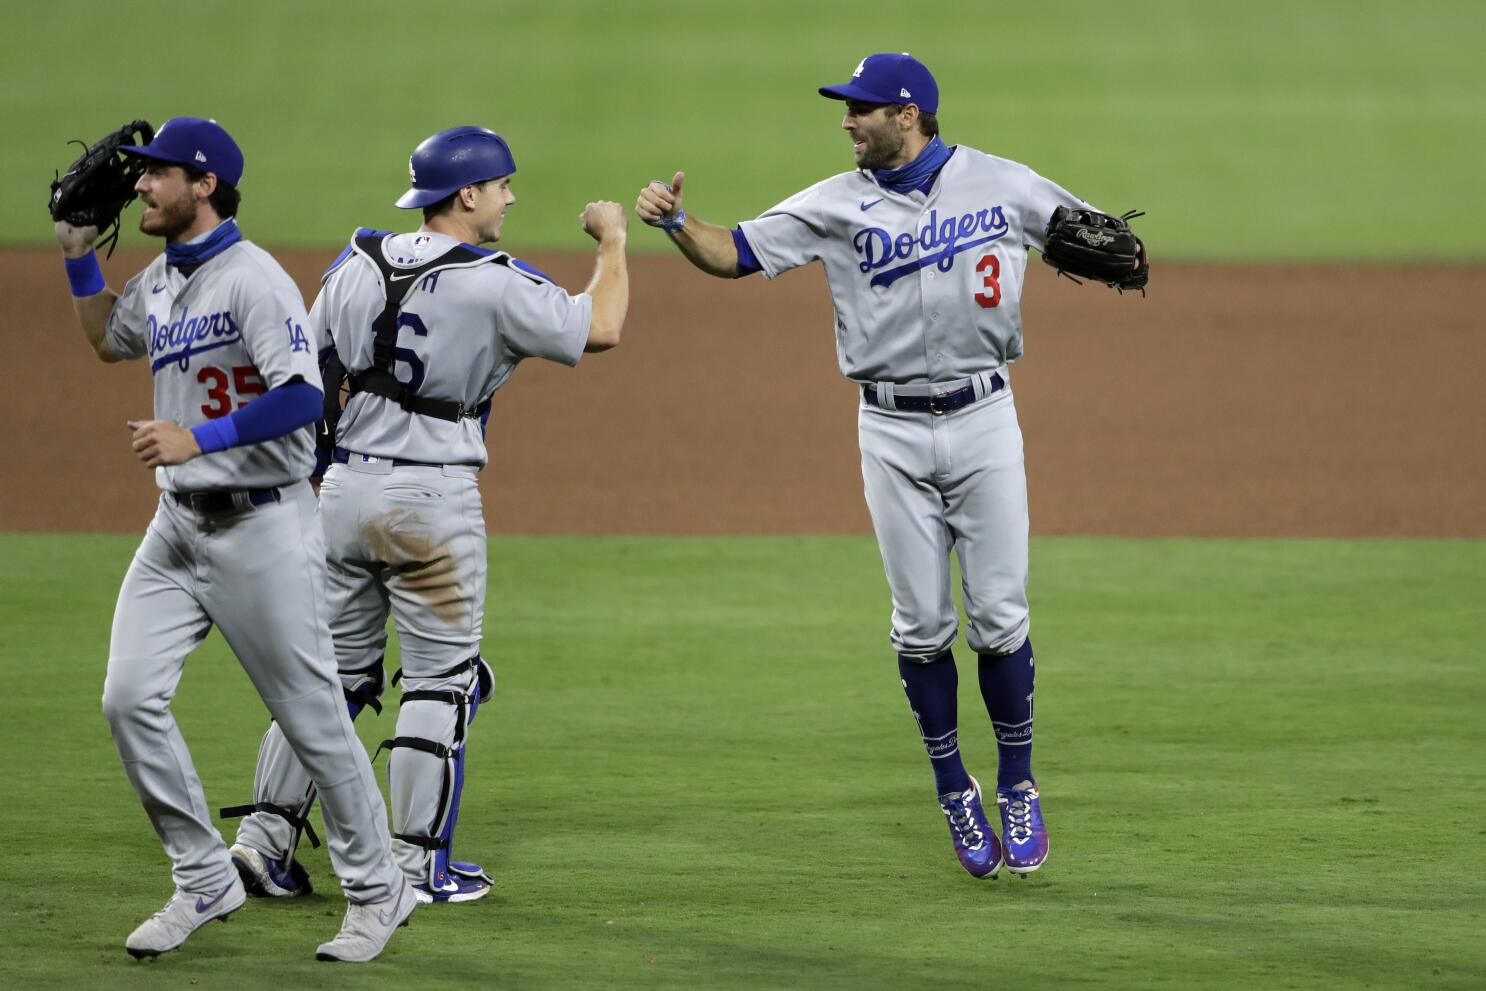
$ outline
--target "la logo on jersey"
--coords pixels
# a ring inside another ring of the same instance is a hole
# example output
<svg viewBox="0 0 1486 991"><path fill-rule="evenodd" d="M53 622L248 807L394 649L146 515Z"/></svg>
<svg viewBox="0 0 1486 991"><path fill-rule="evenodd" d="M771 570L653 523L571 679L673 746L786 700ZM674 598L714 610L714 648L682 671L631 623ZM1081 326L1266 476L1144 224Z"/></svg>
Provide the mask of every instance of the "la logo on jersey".
<svg viewBox="0 0 1486 991"><path fill-rule="evenodd" d="M940 218L936 209L930 211L923 226L916 231L907 231L895 234L880 227L863 228L853 235L852 244L861 259L859 269L863 274L875 272L869 283L874 287L884 287L931 264L943 272L951 271L957 254L1004 237L1010 229L1001 205L992 208ZM900 260L905 264L893 266Z"/></svg>
<svg viewBox="0 0 1486 991"><path fill-rule="evenodd" d="M174 362L182 372L187 370L194 356L236 343L241 341L241 328L233 319L230 311L225 310L207 315L191 316L189 307L183 307L178 318L169 322L159 319L153 314L148 315L148 328L146 333L152 373Z"/></svg>

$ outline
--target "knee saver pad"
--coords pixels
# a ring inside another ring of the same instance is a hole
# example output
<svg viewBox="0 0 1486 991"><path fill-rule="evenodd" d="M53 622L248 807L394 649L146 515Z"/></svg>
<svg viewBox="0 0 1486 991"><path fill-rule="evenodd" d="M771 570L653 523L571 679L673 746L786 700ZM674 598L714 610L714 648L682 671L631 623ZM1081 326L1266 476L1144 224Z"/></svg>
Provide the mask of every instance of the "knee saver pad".
<svg viewBox="0 0 1486 991"><path fill-rule="evenodd" d="M371 707L376 714L380 715L382 708L379 699L385 688L386 682L384 664L385 654L364 667L352 670L343 670L339 673L350 716L354 720L365 707Z"/></svg>

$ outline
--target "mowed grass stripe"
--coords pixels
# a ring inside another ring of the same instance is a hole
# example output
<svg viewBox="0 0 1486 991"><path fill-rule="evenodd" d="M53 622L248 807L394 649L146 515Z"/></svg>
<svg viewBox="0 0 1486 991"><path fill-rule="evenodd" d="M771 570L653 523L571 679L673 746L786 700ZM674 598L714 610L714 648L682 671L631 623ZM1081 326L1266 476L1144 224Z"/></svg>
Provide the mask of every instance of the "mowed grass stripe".
<svg viewBox="0 0 1486 991"><path fill-rule="evenodd" d="M457 851L496 874L496 892L480 904L422 910L371 974L317 966L310 953L337 926L342 907L324 850L304 852L319 893L294 903L253 902L227 925L208 927L180 953L141 967L121 952L122 937L169 894L168 868L117 763L98 705L113 599L135 537L0 537L0 671L10 695L3 726L7 856L0 859L0 902L9 938L1 967L14 987L284 986L434 988L467 981L510 987L927 987L946 978L967 986L1215 988L1477 987L1486 981L1479 860L1486 800L1478 788L1486 678L1479 664L1486 544L1465 542L1165 541L1054 538L1034 541L1032 593L1040 674L1036 761L1054 841L1048 868L1028 880L973 881L955 866L886 642L887 598L874 545L865 538L598 539L504 538L492 541L486 644L500 679L497 700L476 721ZM191 660L175 708L214 806L247 799L263 708L215 635ZM969 657L962 652L962 748L982 780L994 775L994 749ZM396 710L358 725L368 743L390 734Z"/></svg>

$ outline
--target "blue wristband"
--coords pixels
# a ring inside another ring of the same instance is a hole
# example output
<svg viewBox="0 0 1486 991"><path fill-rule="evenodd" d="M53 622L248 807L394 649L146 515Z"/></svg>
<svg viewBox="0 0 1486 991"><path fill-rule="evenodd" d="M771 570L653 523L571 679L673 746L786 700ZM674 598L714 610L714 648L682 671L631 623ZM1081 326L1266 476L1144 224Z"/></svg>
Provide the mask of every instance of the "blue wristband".
<svg viewBox="0 0 1486 991"><path fill-rule="evenodd" d="M231 416L200 423L190 428L203 454L209 454L236 446L239 441L238 430Z"/></svg>
<svg viewBox="0 0 1486 991"><path fill-rule="evenodd" d="M106 288L106 283L94 251L90 250L86 255L76 259L64 258L64 264L72 293L73 297L82 298L98 294Z"/></svg>
<svg viewBox="0 0 1486 991"><path fill-rule="evenodd" d="M654 221L645 221L649 225L663 230L669 234L673 234L685 227L686 214L684 210L678 210L674 216L668 217L664 216Z"/></svg>

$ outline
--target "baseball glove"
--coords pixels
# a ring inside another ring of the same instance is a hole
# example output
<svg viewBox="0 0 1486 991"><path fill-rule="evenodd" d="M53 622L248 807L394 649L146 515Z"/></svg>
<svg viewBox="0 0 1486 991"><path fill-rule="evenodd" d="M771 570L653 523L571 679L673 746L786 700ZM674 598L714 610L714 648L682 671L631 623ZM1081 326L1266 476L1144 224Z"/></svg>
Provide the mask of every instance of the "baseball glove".
<svg viewBox="0 0 1486 991"><path fill-rule="evenodd" d="M136 196L134 188L146 165L142 159L126 155L118 150L123 145L147 145L154 137L154 128L146 121L136 120L123 126L89 146L65 173L52 182L49 208L52 219L80 227L96 227L102 236L100 243L107 243L109 256L118 240L121 213Z"/></svg>
<svg viewBox="0 0 1486 991"><path fill-rule="evenodd" d="M1128 220L1144 214L1139 211L1131 211L1116 217L1089 210L1073 210L1060 206L1053 213L1046 228L1043 260L1058 269L1059 274L1072 278L1076 276L1104 283L1120 291L1139 290L1144 295L1149 273L1149 264L1142 241L1130 229Z"/></svg>

